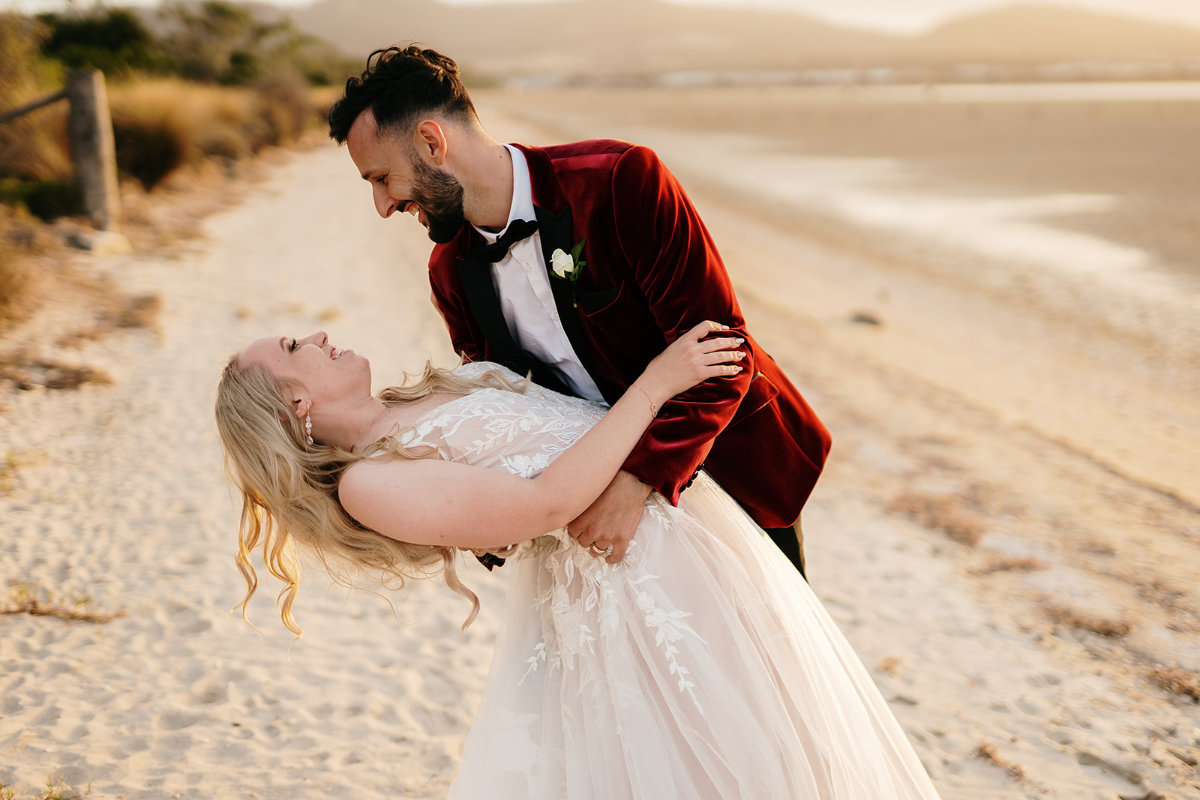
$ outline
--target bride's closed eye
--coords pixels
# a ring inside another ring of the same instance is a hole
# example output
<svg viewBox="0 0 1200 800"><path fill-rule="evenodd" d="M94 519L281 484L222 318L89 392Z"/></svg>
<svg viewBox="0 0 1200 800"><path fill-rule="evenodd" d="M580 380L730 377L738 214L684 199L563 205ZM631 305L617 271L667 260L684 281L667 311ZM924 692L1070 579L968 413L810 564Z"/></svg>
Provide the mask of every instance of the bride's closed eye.
<svg viewBox="0 0 1200 800"><path fill-rule="evenodd" d="M295 338L289 339L288 348L288 352L295 352L298 346L298 342Z"/></svg>

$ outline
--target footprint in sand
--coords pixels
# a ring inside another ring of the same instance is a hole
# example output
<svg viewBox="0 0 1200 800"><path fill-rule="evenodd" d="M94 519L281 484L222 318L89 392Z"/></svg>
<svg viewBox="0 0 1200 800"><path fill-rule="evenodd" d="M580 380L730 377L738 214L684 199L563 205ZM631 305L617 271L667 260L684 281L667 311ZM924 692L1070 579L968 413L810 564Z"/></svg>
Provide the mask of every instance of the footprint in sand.
<svg viewBox="0 0 1200 800"><path fill-rule="evenodd" d="M192 698L195 703L203 705L212 705L225 702L228 698L230 681L223 679L217 679L207 684L194 687L192 694Z"/></svg>
<svg viewBox="0 0 1200 800"><path fill-rule="evenodd" d="M159 715L156 721L159 728L167 730L180 730L189 727L194 724L199 720L199 716L184 712L177 712L173 711Z"/></svg>

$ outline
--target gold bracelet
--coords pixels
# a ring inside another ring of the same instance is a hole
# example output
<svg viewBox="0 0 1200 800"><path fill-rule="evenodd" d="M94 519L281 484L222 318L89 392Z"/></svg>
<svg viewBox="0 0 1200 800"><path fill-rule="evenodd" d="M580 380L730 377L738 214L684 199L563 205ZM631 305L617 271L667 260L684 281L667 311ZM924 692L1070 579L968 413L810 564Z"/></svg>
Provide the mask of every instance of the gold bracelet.
<svg viewBox="0 0 1200 800"><path fill-rule="evenodd" d="M629 388L637 389L646 399L651 410L653 416L657 416L658 408L652 400L647 392L635 383L633 383Z"/></svg>

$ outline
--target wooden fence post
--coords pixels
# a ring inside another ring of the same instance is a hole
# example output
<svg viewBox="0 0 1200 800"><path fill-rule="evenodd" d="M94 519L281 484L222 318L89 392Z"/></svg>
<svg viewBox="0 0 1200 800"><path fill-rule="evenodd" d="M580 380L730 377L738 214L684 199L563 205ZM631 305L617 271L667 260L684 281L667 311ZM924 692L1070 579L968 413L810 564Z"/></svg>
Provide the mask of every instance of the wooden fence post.
<svg viewBox="0 0 1200 800"><path fill-rule="evenodd" d="M69 136L76 175L82 191L85 211L98 229L115 231L119 226L121 214L116 165L114 136L103 74L97 70L75 70L68 73L66 90L69 103Z"/></svg>

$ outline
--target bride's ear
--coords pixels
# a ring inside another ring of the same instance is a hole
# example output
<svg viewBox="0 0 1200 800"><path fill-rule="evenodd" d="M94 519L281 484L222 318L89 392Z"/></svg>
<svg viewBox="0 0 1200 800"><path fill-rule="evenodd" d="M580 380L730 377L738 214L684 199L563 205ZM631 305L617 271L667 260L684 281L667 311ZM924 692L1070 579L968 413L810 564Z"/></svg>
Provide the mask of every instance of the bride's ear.
<svg viewBox="0 0 1200 800"><path fill-rule="evenodd" d="M295 398L292 402L292 409L294 414L297 418L302 420L309 415L311 408L311 401L307 398Z"/></svg>

